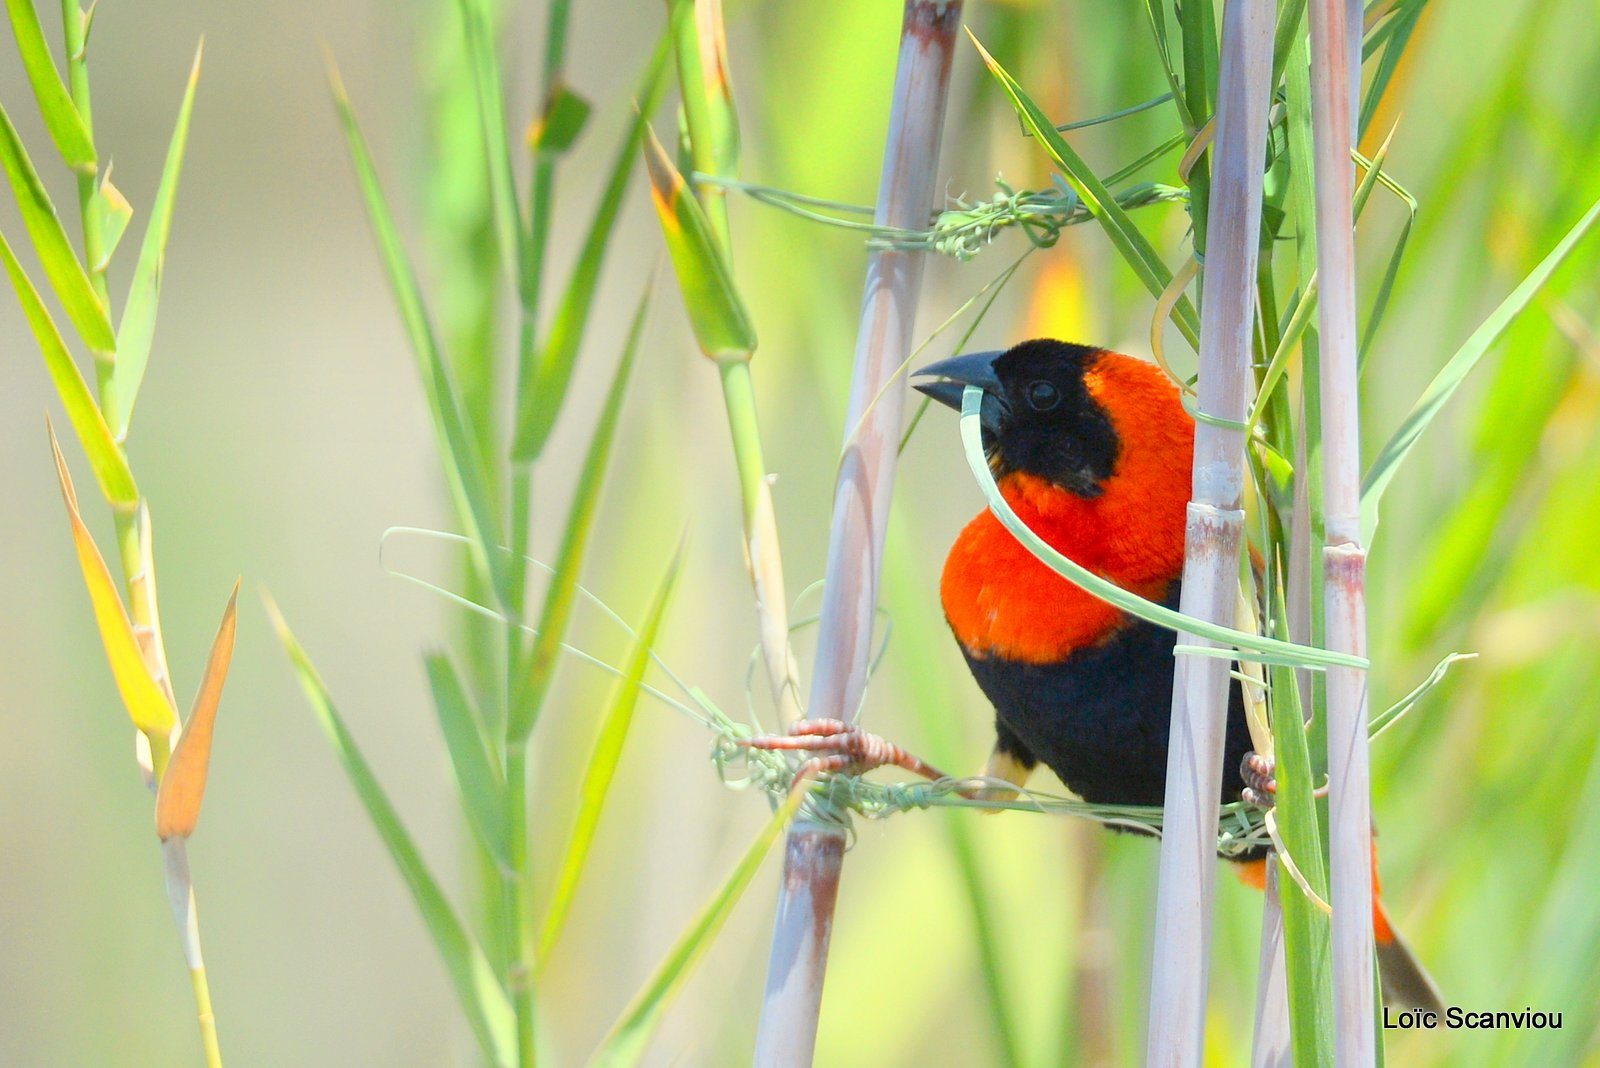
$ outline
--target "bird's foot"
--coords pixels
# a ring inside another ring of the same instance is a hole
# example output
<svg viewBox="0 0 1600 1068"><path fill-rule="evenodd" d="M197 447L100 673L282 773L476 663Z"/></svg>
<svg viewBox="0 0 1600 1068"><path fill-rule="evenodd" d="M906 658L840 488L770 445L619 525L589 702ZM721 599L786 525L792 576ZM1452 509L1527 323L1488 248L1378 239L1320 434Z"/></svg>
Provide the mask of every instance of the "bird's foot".
<svg viewBox="0 0 1600 1068"><path fill-rule="evenodd" d="M1265 810L1273 808L1277 786L1275 775L1275 758L1251 751L1245 754L1240 764L1240 775L1246 785L1241 792L1241 800L1248 805Z"/></svg>
<svg viewBox="0 0 1600 1068"><path fill-rule="evenodd" d="M824 774L847 773L859 775L877 768L892 765L931 780L946 778L941 771L900 747L874 734L838 719L805 719L792 725L787 734L759 735L739 742L740 746L766 750L788 750L803 751L812 754L797 772L795 783Z"/></svg>
<svg viewBox="0 0 1600 1068"><path fill-rule="evenodd" d="M1241 800L1247 804L1267 811L1274 807L1277 782L1275 775L1275 758L1250 751L1241 760L1240 775L1246 785L1241 792ZM1321 798L1327 796L1328 788L1325 784L1312 792L1314 797Z"/></svg>

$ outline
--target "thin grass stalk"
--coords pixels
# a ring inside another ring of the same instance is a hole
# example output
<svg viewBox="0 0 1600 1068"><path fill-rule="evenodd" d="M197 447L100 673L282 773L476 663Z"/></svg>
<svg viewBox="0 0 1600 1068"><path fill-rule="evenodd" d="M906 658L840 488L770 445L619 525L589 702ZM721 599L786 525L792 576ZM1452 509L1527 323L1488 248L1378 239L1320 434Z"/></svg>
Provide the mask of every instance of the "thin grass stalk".
<svg viewBox="0 0 1600 1068"><path fill-rule="evenodd" d="M114 527L129 615L144 658L170 699L172 690L157 611L148 509L142 498L136 508L113 508ZM206 970L201 951L199 926L183 838L164 845L168 857L167 882L191 977L205 1060L209 1068L221 1068L222 1060ZM92 144L93 139L92 102L86 52L87 17L76 0L62 0L62 20L70 99ZM85 259L95 296L110 315L111 301L105 273L106 246L99 213L92 209L101 178L94 172L81 172L76 176ZM113 375L115 354L95 353L99 407L102 413L114 413L126 400L117 398ZM158 786L169 759L173 737L147 731L152 789ZM179 874L186 911L178 910L179 888L173 882Z"/></svg>
<svg viewBox="0 0 1600 1068"><path fill-rule="evenodd" d="M1234 622L1243 527L1242 492L1245 475L1243 426L1253 382L1250 367L1254 325L1266 127L1275 7L1271 0L1231 0L1225 11L1219 73L1216 140L1210 197L1210 241L1201 324L1199 411L1210 418L1197 421L1180 611L1224 625ZM1202 1058L1223 747L1227 715L1230 661L1216 657L1179 656L1176 661L1158 892L1146 1064L1199 1066ZM1215 644L1192 634L1179 634L1179 644Z"/></svg>
<svg viewBox="0 0 1600 1068"><path fill-rule="evenodd" d="M853 720L866 683L881 562L903 414L903 391L891 388L895 372L909 355L924 260L920 252L881 250L869 259L846 425L848 429L836 481L818 648L809 715ZM754 1061L761 1068L810 1065L813 1057L829 939L845 842L845 827L812 818L797 822L789 831L767 980ZM960 0L906 0L890 119L875 219L880 226L923 226L934 201L937 167L955 37L961 14Z"/></svg>
<svg viewBox="0 0 1600 1068"><path fill-rule="evenodd" d="M1365 553L1361 544L1357 318L1352 207L1354 172L1350 159L1355 123L1360 50L1352 35L1358 33L1362 13L1359 0L1315 0L1309 5L1317 247L1320 295L1319 316L1325 547L1323 551L1326 641L1330 649L1365 655ZM1348 1066L1373 1065L1376 1047L1372 913L1371 813L1366 672L1336 667L1328 671L1326 711L1329 789L1335 1061Z"/></svg>

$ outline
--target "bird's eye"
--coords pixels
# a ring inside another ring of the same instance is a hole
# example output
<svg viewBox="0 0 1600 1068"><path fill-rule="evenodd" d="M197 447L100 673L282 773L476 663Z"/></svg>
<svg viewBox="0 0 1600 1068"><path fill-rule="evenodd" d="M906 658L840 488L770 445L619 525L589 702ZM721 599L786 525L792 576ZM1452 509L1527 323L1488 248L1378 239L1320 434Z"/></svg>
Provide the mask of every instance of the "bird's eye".
<svg viewBox="0 0 1600 1068"><path fill-rule="evenodd" d="M1036 411L1043 412L1051 410L1059 404L1060 394L1056 387L1049 381L1040 380L1032 383L1028 386L1026 395L1029 406Z"/></svg>

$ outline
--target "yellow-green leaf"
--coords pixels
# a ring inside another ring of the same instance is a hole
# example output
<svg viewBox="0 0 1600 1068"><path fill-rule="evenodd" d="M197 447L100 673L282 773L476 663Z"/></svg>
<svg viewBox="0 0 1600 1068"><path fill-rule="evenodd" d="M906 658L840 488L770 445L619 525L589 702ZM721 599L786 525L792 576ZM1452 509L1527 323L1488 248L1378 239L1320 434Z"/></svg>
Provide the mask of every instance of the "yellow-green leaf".
<svg viewBox="0 0 1600 1068"><path fill-rule="evenodd" d="M6 0L8 12L22 62L39 106L41 116L64 161L79 173L93 173L97 164L96 152L89 132L55 66L32 0Z"/></svg>
<svg viewBox="0 0 1600 1068"><path fill-rule="evenodd" d="M648 130L643 150L651 181L652 200L659 215L670 257L682 291L690 321L702 351L713 360L748 360L757 344L755 334L726 265L712 239L710 227L703 210L653 132Z"/></svg>
<svg viewBox="0 0 1600 1068"><path fill-rule="evenodd" d="M0 234L0 257L38 344L49 374L76 434L87 455L103 495L114 508L125 511L134 507L138 499L138 490L126 460L45 305L2 234Z"/></svg>
<svg viewBox="0 0 1600 1068"><path fill-rule="evenodd" d="M83 340L99 359L110 360L115 348L115 339L106 309L96 294L66 235L53 204L4 108L0 106L0 168L4 169L14 192L18 207L46 276Z"/></svg>
<svg viewBox="0 0 1600 1068"><path fill-rule="evenodd" d="M626 660L623 674L616 682L601 718L601 725L580 789L579 808L547 912L537 951L541 967L558 936L575 896L612 780L618 765L652 653L681 564L682 547L681 543L665 574Z"/></svg>
<svg viewBox="0 0 1600 1068"><path fill-rule="evenodd" d="M113 373L116 410L106 415L119 436L125 436L148 363L153 341L165 254L201 64L203 44L197 46L168 150L118 327L117 358Z"/></svg>
<svg viewBox="0 0 1600 1068"><path fill-rule="evenodd" d="M233 652L236 629L236 603L240 583L236 581L212 647L205 671L190 714L160 784L156 808L157 834L163 841L174 836L186 838L192 834L198 821L207 782L214 723Z"/></svg>
<svg viewBox="0 0 1600 1068"><path fill-rule="evenodd" d="M111 180L112 167L108 165L89 200L87 209L92 215L101 235L101 253L98 262L90 265L91 273L102 273L107 269L133 214L133 207Z"/></svg>
<svg viewBox="0 0 1600 1068"><path fill-rule="evenodd" d="M134 725L141 730L163 737L171 732L177 715L144 660L130 620L108 568L81 517L72 481L52 428L49 434L61 489L70 520L75 547L91 600L97 625L116 684Z"/></svg>

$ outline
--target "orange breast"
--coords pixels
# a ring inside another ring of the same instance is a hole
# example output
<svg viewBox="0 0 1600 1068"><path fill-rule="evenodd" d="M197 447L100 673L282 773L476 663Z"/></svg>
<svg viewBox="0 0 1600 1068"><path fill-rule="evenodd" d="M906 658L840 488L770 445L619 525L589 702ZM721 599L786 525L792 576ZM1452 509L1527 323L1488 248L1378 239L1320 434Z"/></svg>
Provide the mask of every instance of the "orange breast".
<svg viewBox="0 0 1600 1068"><path fill-rule="evenodd" d="M1107 352L1084 375L1091 394L1107 410L1121 443L1115 469L1098 498L1082 498L1024 472L1007 474L1000 482L1001 494L1027 526L1065 556L1144 597L1160 601L1182 570L1186 504L1190 495L1193 424L1171 384L1157 367L1132 358ZM948 557L941 584L942 605L955 634L971 654L1036 663L1058 662L1076 649L1102 641L1127 622L1127 616L1060 577L1029 553L986 508L963 529Z"/></svg>

